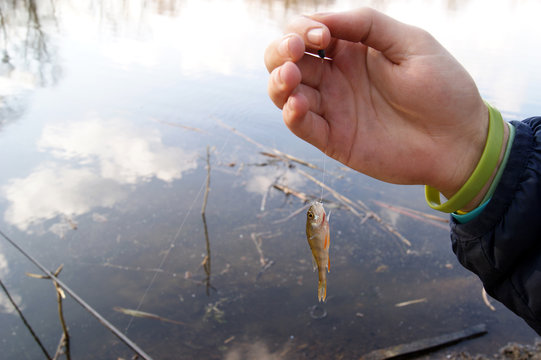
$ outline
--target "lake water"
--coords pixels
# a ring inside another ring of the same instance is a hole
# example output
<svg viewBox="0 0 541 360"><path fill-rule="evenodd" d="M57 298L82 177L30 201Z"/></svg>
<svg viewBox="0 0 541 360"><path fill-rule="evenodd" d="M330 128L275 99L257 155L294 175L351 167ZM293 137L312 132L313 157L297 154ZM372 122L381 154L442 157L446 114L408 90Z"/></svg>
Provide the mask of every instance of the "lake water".
<svg viewBox="0 0 541 360"><path fill-rule="evenodd" d="M265 46L280 34L287 21L298 14L370 5L401 20L427 29L459 59L476 80L484 98L501 110L507 120L541 114L541 31L537 25L541 4L536 1L316 1L211 0L128 1L1 1L0 64L0 229L52 271L63 264L59 278L154 359L350 359L379 348L458 331L484 322L489 334L431 355L437 358L452 350L491 354L511 340L531 344L537 334L503 306L493 301L494 312L483 302L481 281L459 266L451 250L446 223L406 216L388 204L433 214L425 204L422 186L396 186L382 183L342 167L292 135L281 122L281 114L266 97L267 74L262 61ZM24 275L40 271L4 240L0 238L0 278L49 353L53 355L62 335L53 283ZM304 202L273 187L277 184L317 199L323 190L309 175L353 201L356 215L326 189L322 192L331 213L331 272L328 278L328 302L317 305L317 275L311 269L311 256L306 242ZM69 297L64 302L64 316L69 329L71 356L76 359L129 359L134 353ZM45 357L4 293L0 292L0 351L6 359L39 359ZM261 152L274 153L276 149L319 167L314 169L293 161L286 162ZM117 308L147 312L178 323L126 315ZM209 167L210 183L204 220L201 215ZM395 305L412 300L420 300L404 307ZM364 216L372 211L382 220Z"/></svg>

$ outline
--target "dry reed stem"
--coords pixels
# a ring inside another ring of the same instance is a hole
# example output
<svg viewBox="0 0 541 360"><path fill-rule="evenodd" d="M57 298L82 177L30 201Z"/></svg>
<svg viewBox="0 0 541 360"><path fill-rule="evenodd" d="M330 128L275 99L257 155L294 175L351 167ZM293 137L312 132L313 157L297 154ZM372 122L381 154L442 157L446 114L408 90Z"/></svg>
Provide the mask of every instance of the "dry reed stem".
<svg viewBox="0 0 541 360"><path fill-rule="evenodd" d="M211 272L211 264L210 243L205 211L208 199L208 195L210 190L210 176L211 172L210 161L210 153L209 146L207 146L207 158L206 156L207 169L206 186L202 208L201 213L204 229L205 238L207 255L206 254L205 260L202 264L206 275L204 282L206 286L206 293L208 297L210 294L210 289L212 286L210 282Z"/></svg>
<svg viewBox="0 0 541 360"><path fill-rule="evenodd" d="M305 193L294 190L284 185L276 184L271 185L276 189L283 192L286 195L292 195L304 202L308 202L312 199L306 194Z"/></svg>

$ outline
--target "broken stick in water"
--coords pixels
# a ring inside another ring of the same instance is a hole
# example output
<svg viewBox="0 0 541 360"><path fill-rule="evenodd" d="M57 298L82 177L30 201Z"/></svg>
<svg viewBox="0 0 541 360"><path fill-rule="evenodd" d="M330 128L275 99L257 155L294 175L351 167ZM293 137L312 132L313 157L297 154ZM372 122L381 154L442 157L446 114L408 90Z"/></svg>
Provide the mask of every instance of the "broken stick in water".
<svg viewBox="0 0 541 360"><path fill-rule="evenodd" d="M427 299L425 298L420 298L422 299L417 299L403 302L395 304L395 307L403 307L414 304L422 303L427 302Z"/></svg>
<svg viewBox="0 0 541 360"><path fill-rule="evenodd" d="M129 309L121 307L114 307L113 310L124 314L129 316L143 318L152 319L179 325L187 325L187 324L183 322L162 317L158 315L133 309Z"/></svg>
<svg viewBox="0 0 541 360"><path fill-rule="evenodd" d="M375 350L361 357L360 360L386 360L401 356L424 352L455 343L459 341L474 337L483 335L487 332L485 324L481 324L459 331L435 337L419 340L409 343L397 345L382 349Z"/></svg>
<svg viewBox="0 0 541 360"><path fill-rule="evenodd" d="M491 303L488 298L486 291L484 287L482 287L482 297L485 304L491 311L496 311L496 309Z"/></svg>
<svg viewBox="0 0 541 360"><path fill-rule="evenodd" d="M283 192L286 195L292 195L300 199L301 201L306 202L313 200L313 197L309 197L308 195L304 193L290 188L284 185L276 184L271 185L276 189Z"/></svg>

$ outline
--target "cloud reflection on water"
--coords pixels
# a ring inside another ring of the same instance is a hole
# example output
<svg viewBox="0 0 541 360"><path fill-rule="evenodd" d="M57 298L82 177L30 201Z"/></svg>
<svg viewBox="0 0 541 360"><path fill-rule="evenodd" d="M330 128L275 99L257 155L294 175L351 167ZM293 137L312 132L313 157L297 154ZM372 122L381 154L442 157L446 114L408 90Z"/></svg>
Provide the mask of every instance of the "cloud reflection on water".
<svg viewBox="0 0 541 360"><path fill-rule="evenodd" d="M0 313L11 314L17 314L13 306L4 292L5 291L0 291ZM9 273L9 269L7 260L2 251L0 246L0 279L5 279ZM21 307L22 300L21 296L17 294L11 293L12 299Z"/></svg>
<svg viewBox="0 0 541 360"><path fill-rule="evenodd" d="M45 126L37 145L41 151L50 152L54 159L37 166L27 177L11 179L2 189L3 194L10 204L4 215L4 220L24 231L30 231L31 227L40 226L44 222L59 216L70 219L88 212L97 207L112 207L128 195L128 188L124 186L149 181L154 178L167 182L180 179L183 172L194 169L197 167L195 153L163 144L160 133L156 130L142 129L124 119L94 119L66 124L53 124ZM53 225L50 230L59 229Z"/></svg>

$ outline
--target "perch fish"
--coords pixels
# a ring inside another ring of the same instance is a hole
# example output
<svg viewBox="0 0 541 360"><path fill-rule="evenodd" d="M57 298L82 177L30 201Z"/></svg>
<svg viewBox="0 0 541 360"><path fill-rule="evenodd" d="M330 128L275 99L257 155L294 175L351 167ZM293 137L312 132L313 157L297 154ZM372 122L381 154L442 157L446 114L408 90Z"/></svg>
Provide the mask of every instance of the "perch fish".
<svg viewBox="0 0 541 360"><path fill-rule="evenodd" d="M329 220L321 202L312 202L307 212L306 233L308 242L313 255L314 271L317 266L319 278L318 285L318 300L321 302L326 300L327 278L326 268L330 272L330 259L329 255L330 239Z"/></svg>

